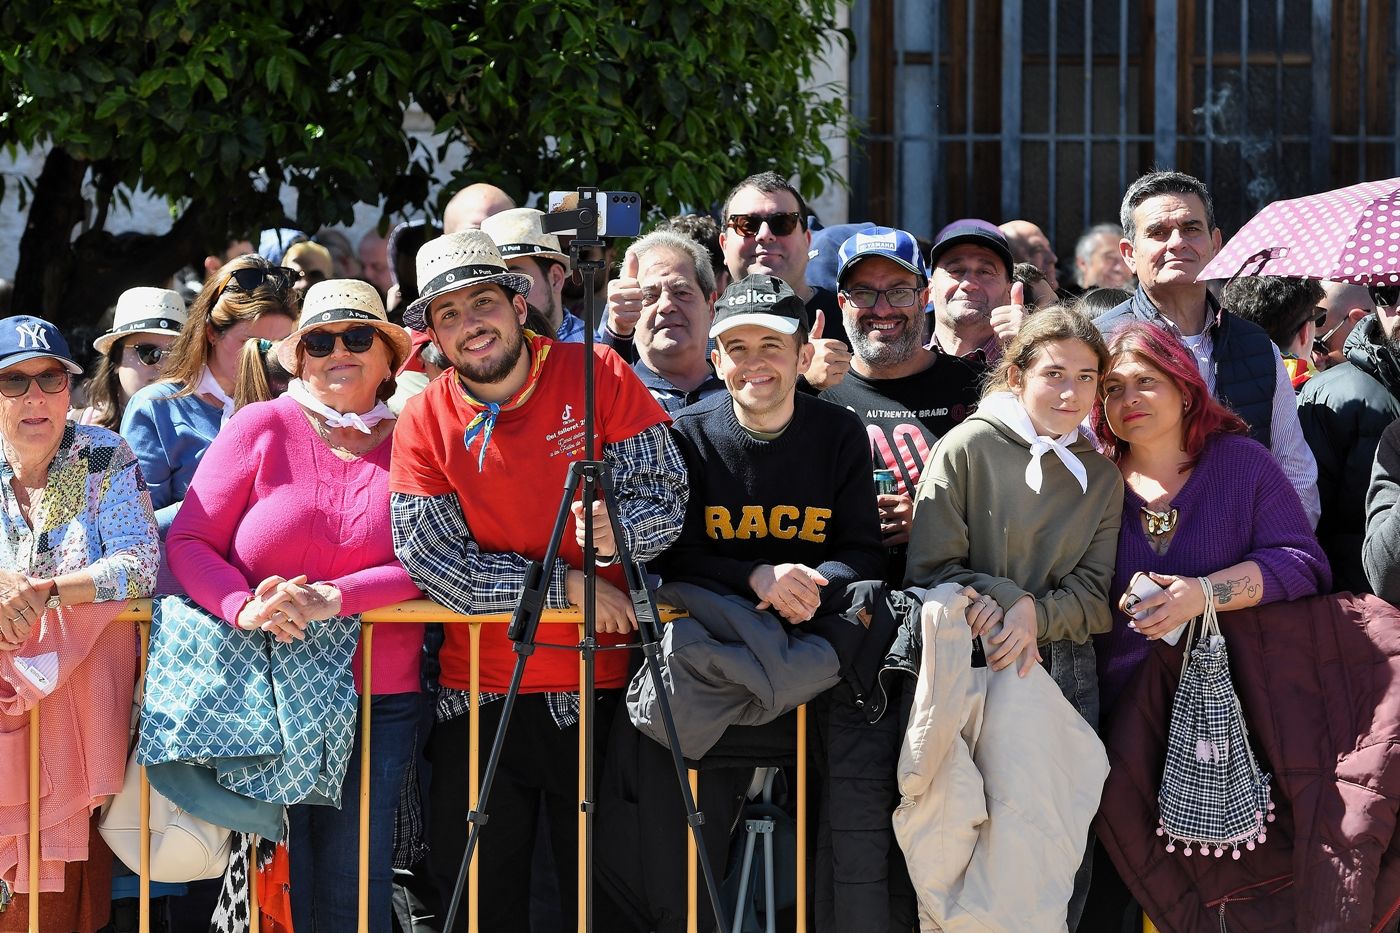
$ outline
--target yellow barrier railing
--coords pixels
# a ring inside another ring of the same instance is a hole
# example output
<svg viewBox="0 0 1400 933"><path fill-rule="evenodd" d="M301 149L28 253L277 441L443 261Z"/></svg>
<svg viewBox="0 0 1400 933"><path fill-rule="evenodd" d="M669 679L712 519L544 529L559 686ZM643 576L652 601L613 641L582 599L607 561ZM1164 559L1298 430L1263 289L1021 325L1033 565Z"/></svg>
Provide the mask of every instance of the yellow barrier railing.
<svg viewBox="0 0 1400 933"><path fill-rule="evenodd" d="M481 625L510 623L510 613L467 615L456 614L429 600L412 600L363 613L361 639L362 688L360 717L361 743L359 809L358 933L369 933L369 816L373 631L376 624L411 623L469 624L470 684L469 809L476 809L480 784L479 665ZM38 703L30 711L29 763L29 874L31 891L28 899L29 933L39 933L40 828L39 823L40 785L40 719ZM807 821L806 706L797 709L796 933L806 933L806 825ZM139 931L150 933L150 875L149 786L142 766L140 796ZM139 623L141 639L138 678L144 680L151 614L151 600L135 600L113 621ZM698 929L697 856L693 836L687 831L688 931ZM579 813L578 929L584 931L587 912L587 888L584 876L586 839L584 830L585 814ZM468 930L479 933L477 916L478 888L477 863L473 860L468 877ZM577 624L582 638L582 612L573 610L545 610L542 622ZM259 923L255 869L249 871L250 933L258 933ZM698 796L698 773L689 771L692 794ZM583 737L589 733L580 720L580 764L584 756ZM668 622L681 613L662 607L662 620ZM581 707L580 717L589 717L593 711ZM583 795L583 774L580 766L580 800ZM255 848L249 866L256 866ZM585 669L580 659L580 684Z"/></svg>

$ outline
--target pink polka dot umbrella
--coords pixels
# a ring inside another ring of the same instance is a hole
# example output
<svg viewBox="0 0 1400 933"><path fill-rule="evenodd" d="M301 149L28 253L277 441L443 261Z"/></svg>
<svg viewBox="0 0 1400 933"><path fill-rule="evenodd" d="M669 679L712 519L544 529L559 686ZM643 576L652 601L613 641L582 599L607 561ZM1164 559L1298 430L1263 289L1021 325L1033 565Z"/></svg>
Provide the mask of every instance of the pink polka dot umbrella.
<svg viewBox="0 0 1400 933"><path fill-rule="evenodd" d="M1368 182L1300 198L1273 202L1248 221L1200 273L1199 280L1226 279L1239 275L1261 275L1301 277L1365 285L1400 285L1400 177L1385 180Z"/></svg>

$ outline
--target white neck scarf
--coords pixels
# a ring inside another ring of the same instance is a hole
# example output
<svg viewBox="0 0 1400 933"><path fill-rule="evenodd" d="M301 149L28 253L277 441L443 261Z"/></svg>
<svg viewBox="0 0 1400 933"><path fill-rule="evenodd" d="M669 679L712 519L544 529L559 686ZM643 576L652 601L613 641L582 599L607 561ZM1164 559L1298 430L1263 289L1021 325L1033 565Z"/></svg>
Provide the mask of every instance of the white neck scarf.
<svg viewBox="0 0 1400 933"><path fill-rule="evenodd" d="M201 380L196 389L197 394L213 396L221 404L223 411L221 419L221 426L227 422L234 412L235 402L222 388L207 365L203 369Z"/></svg>
<svg viewBox="0 0 1400 933"><path fill-rule="evenodd" d="M365 434L370 434L373 426L384 420L391 420L397 418L383 401L377 402L373 408L363 414L338 412L318 400L301 380L293 379L289 382L287 393L304 407L321 416L328 428L353 428Z"/></svg>
<svg viewBox="0 0 1400 933"><path fill-rule="evenodd" d="M982 400L977 409L978 413L992 415L1030 446L1031 459L1025 470L1025 481L1028 487L1039 495L1043 480L1041 459L1045 453L1053 451L1078 482L1083 493L1087 493L1087 471L1081 460L1068 448L1078 435L1077 428L1057 438L1036 434L1032 420L1020 400L1012 392L999 392L991 394Z"/></svg>

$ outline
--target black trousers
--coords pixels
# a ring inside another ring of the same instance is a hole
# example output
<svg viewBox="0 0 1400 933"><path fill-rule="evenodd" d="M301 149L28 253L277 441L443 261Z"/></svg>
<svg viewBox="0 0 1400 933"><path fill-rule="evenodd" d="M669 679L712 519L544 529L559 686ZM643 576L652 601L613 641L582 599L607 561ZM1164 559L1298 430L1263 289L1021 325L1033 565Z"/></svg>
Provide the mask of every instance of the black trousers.
<svg viewBox="0 0 1400 933"><path fill-rule="evenodd" d="M516 704L487 808L490 820L483 828L475 859L480 875L479 928L497 933L530 933L531 865L541 817L550 843L564 929L576 929L579 790L579 726L560 730L552 720L544 694L522 694ZM469 835L469 717L464 715L436 725L426 753L432 767L428 832L431 853L429 860L446 913ZM596 749L604 750L619 698L619 691L599 691L593 730ZM499 700L480 709L480 761L483 772L505 704ZM453 933L466 932L468 909L465 897Z"/></svg>

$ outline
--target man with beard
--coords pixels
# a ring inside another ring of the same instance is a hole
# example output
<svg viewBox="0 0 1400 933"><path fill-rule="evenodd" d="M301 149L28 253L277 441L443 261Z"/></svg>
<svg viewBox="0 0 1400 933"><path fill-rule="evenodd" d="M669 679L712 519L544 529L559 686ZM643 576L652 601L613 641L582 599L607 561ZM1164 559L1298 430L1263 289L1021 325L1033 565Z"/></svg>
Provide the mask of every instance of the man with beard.
<svg viewBox="0 0 1400 933"><path fill-rule="evenodd" d="M933 338L928 348L988 365L1000 359L1002 347L993 325L993 312L1000 309L1011 310L1013 258L1007 240L995 225L980 219L963 219L951 222L939 232L928 259L932 272L929 298L933 307Z"/></svg>
<svg viewBox="0 0 1400 933"><path fill-rule="evenodd" d="M1317 526L1318 538L1333 568L1335 589L1363 593L1373 592L1362 565L1362 546L1367 517L1366 500L1381 439L1387 428L1400 416L1400 308L1376 300L1374 314L1362 318L1345 342L1346 362L1330 368L1308 380L1298 398L1301 428L1318 464L1317 489L1321 499L1321 518Z"/></svg>
<svg viewBox="0 0 1400 933"><path fill-rule="evenodd" d="M394 551L425 595L460 613L510 612L519 603L530 562L544 557L570 461L584 457L584 365L592 365L596 376L598 451L612 466L621 526L634 557L649 561L680 533L687 493L684 464L666 426L668 418L625 364L606 347L587 360L583 346L555 342L523 329L530 278L510 271L485 232L469 231L431 239L416 254L420 296L404 313L408 328L427 331L454 369L408 402L397 425L390 480ZM531 657L501 759L479 860L482 929L528 932L531 864L538 819L543 814L551 843L562 916L576 917L577 769L579 738L578 658L570 651L545 650ZM444 894L452 891L468 833L470 640L467 626L445 626L435 728L426 753L432 765L430 838L432 869ZM604 645L624 643L636 626L605 508L598 502L586 518L581 502L573 503L574 531L564 537L555 566L544 568L548 609L578 606L583 602L583 522L591 524L599 560L596 603L599 640ZM480 636L481 743L494 736L515 660L503 626L487 626ZM627 672L627 652L607 651L597 657L598 710L593 734L602 749ZM575 645L578 639L574 624L544 624L538 628L537 643Z"/></svg>
<svg viewBox="0 0 1400 933"><path fill-rule="evenodd" d="M569 276L567 255L563 253L557 236L543 232L541 221L542 212L532 208L514 208L491 215L481 222L480 229L491 237L511 271L527 275L532 281L531 289L525 297L529 305L540 310L551 329L555 340L562 343L584 341L584 325L582 320L564 307L563 296L564 285Z"/></svg>
<svg viewBox="0 0 1400 933"><path fill-rule="evenodd" d="M839 250L838 299L854 352L851 370L840 384L823 391L819 397L854 411L866 424L874 468L893 472L895 490L878 494L882 539L890 555L885 580L895 586L902 584L913 505L912 497L930 452L938 439L972 412L978 399L981 368L958 357L926 349L926 306L929 290L915 238L906 231L876 227L858 232L843 243Z"/></svg>

